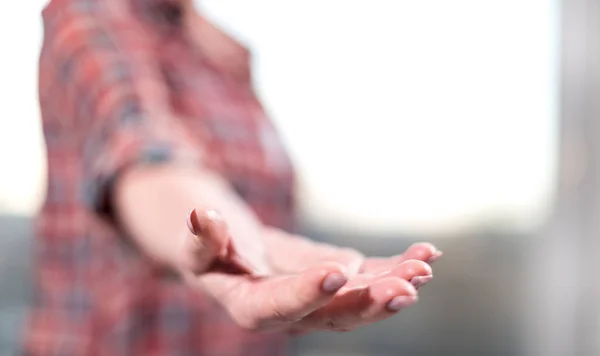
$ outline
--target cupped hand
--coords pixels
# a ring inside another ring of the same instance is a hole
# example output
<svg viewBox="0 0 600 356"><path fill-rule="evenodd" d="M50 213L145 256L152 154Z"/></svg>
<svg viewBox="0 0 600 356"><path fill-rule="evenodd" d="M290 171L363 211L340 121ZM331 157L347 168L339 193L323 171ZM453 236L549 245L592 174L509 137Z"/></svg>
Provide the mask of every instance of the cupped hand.
<svg viewBox="0 0 600 356"><path fill-rule="evenodd" d="M417 243L410 246L404 253L389 257L375 257L367 258L357 250L350 248L344 248L328 244L310 241L309 239L299 236L290 234L278 229L268 228L264 230L263 236L267 249L268 263L275 272L285 274L297 273L314 264L325 261L333 261L338 262L346 266L350 277L360 273L378 274L388 271L410 260L420 261L431 264L440 259L443 253L430 243Z"/></svg>
<svg viewBox="0 0 600 356"><path fill-rule="evenodd" d="M181 274L188 284L197 288L202 288L218 300L240 326L252 330L284 330L294 333L303 333L313 330L346 331L382 320L415 303L418 299L417 288L432 279L432 270L428 263L440 257L441 253L430 244L414 244L403 254L388 258L365 258L355 250L315 243L277 230L264 230L264 237L257 237L256 243L266 243L267 258L272 271L270 275L253 275L252 266L245 262L252 259L237 250L235 242L229 237L225 223L214 212L198 211L191 216L190 230L195 233L184 246L186 265L192 266Z"/></svg>
<svg viewBox="0 0 600 356"><path fill-rule="evenodd" d="M384 319L417 302L418 298L416 290L431 280L433 276L430 265L442 256L442 252L429 243L419 243L411 245L404 253L391 257L383 257L367 258L356 250L316 242L275 229L268 229L265 233L269 263L275 272L287 274L298 274L311 266L326 262L335 262L343 265L348 273L348 283L340 289L329 303L308 315L294 325L291 329L294 333L303 333L312 329L346 331Z"/></svg>

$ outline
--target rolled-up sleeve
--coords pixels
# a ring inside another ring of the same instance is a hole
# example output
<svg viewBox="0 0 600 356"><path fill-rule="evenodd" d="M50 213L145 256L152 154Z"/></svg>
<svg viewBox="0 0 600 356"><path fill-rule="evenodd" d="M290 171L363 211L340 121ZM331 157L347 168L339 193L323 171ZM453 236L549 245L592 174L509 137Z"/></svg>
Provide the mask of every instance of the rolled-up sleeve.
<svg viewBox="0 0 600 356"><path fill-rule="evenodd" d="M74 151L70 159L79 159L82 196L91 207L102 214L110 209L110 191L115 180L123 170L135 165L172 163L195 164L199 162L201 150L198 143L192 140L170 108L169 96L160 67L158 37L139 17L133 15L128 1L54 0L44 12L45 37L40 60L40 100L46 127L53 127L55 132L54 144L62 145L62 149Z"/></svg>

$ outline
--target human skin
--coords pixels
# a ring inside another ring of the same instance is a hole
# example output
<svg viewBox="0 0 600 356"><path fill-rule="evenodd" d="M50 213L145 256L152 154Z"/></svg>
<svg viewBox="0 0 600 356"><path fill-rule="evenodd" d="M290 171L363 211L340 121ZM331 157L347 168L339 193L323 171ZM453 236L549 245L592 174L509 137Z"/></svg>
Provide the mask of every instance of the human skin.
<svg viewBox="0 0 600 356"><path fill-rule="evenodd" d="M430 263L442 255L432 244L416 244L402 254L388 258L367 258L357 251L315 242L262 224L220 176L202 168L184 168L174 165L131 168L118 178L112 196L118 222L139 248L159 264L176 271L190 288L207 292L223 305L236 323L249 330L282 330L296 334L319 330L345 331L382 320L417 302L418 288L433 278ZM181 0L184 32L222 73L235 76L247 60L247 52L195 11L190 0Z"/></svg>
<svg viewBox="0 0 600 356"><path fill-rule="evenodd" d="M117 180L112 197L118 222L139 248L160 265L176 271L190 288L208 292L226 309L237 324L249 330L283 330L296 334L319 330L346 331L383 320L418 302L418 288L433 278L430 264L442 255L433 245L425 243L413 245L403 253L389 258L366 258L356 250L320 243L267 226L263 226L250 210L218 175L206 170L169 165L165 166L130 168Z"/></svg>

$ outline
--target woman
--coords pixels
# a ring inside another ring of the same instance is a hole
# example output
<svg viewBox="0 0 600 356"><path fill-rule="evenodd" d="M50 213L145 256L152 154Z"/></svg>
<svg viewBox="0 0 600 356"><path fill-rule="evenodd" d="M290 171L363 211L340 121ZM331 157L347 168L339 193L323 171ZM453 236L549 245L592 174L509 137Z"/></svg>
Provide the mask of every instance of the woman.
<svg viewBox="0 0 600 356"><path fill-rule="evenodd" d="M190 1L140 0L53 0L43 12L45 36L40 62L39 92L48 156L48 192L38 223L36 297L24 349L26 355L277 355L284 353L286 335L322 330L344 331L382 320L417 302L417 287L431 279L430 263L442 254L429 244L415 245L401 255L385 259L366 259L356 251L312 242L284 231L293 230L293 171L285 152L251 87L248 51L196 13Z"/></svg>

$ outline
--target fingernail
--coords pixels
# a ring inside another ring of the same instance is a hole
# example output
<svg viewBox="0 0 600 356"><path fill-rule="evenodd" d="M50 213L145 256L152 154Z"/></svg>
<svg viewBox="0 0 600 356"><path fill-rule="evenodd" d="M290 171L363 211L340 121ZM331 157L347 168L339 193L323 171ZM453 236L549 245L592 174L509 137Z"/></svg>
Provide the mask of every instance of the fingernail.
<svg viewBox="0 0 600 356"><path fill-rule="evenodd" d="M430 263L436 262L438 260L442 257L443 253L444 252L438 251L436 253L432 255L427 262Z"/></svg>
<svg viewBox="0 0 600 356"><path fill-rule="evenodd" d="M192 214L193 214L195 209L191 209L188 213L187 216L187 220L186 222L189 230L195 235L197 235L197 233L193 225L192 220Z"/></svg>
<svg viewBox="0 0 600 356"><path fill-rule="evenodd" d="M322 288L324 292L328 293L332 293L336 292L346 284L348 280L346 276L336 273L328 275L325 279L322 284Z"/></svg>
<svg viewBox="0 0 600 356"><path fill-rule="evenodd" d="M433 279L433 276L431 275L427 275L429 276L416 276L410 279L410 283L416 288L418 288L424 285L429 282Z"/></svg>
<svg viewBox="0 0 600 356"><path fill-rule="evenodd" d="M415 304L418 300L418 296L396 296L398 297L394 297L387 305L387 308L391 311L396 312L400 310L411 306Z"/></svg>

